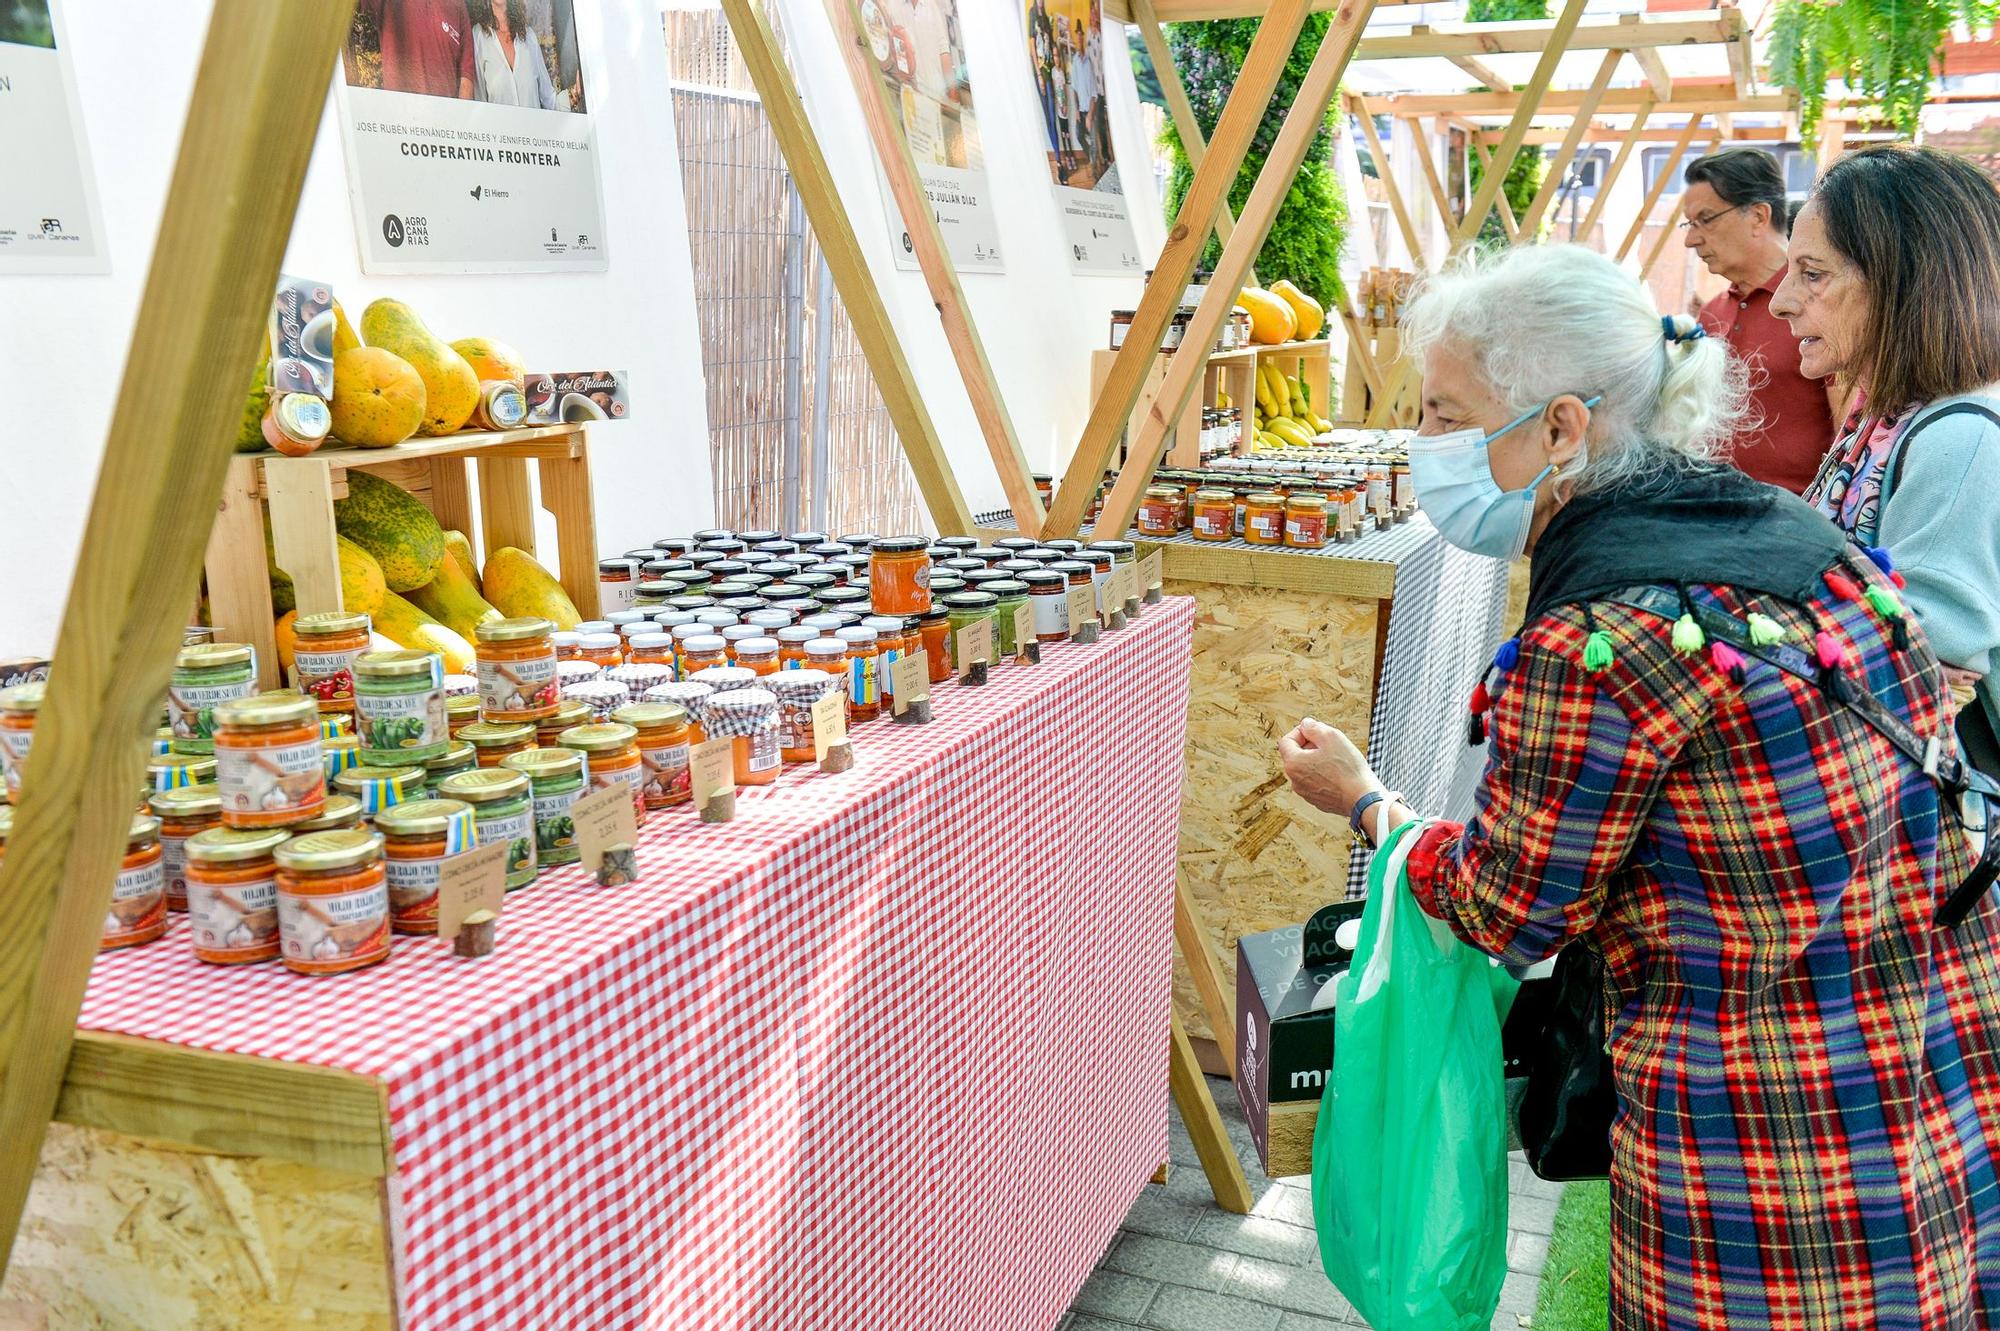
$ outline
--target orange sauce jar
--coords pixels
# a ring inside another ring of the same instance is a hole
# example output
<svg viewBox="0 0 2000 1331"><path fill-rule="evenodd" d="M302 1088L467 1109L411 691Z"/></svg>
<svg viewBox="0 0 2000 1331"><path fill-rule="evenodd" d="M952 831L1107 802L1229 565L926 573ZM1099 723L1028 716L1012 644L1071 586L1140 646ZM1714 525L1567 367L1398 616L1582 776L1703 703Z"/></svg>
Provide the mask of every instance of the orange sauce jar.
<svg viewBox="0 0 2000 1331"><path fill-rule="evenodd" d="M731 738L736 782L739 786L769 784L777 779L782 763L778 697L765 688L745 688L717 694L705 705L705 728L711 738Z"/></svg>
<svg viewBox="0 0 2000 1331"><path fill-rule="evenodd" d="M220 798L215 784L204 784L157 792L148 799L149 809L159 821L159 836L162 846L167 907L170 912L185 912L187 907L185 846L188 840L198 834L220 826Z"/></svg>
<svg viewBox="0 0 2000 1331"><path fill-rule="evenodd" d="M294 837L278 846L273 853L277 866L277 902L281 959L287 969L307 975L331 974L359 969L386 960L391 948L388 892L382 853L383 837L372 831L330 831Z"/></svg>
<svg viewBox="0 0 2000 1331"><path fill-rule="evenodd" d="M1137 527L1142 534L1150 536L1168 536L1176 534L1180 529L1185 503L1185 492L1178 486L1152 486L1147 489L1137 517Z"/></svg>
<svg viewBox="0 0 2000 1331"><path fill-rule="evenodd" d="M1327 501L1322 495L1300 492L1292 495L1287 499L1285 513L1285 546L1307 549L1318 549L1326 546L1328 535Z"/></svg>
<svg viewBox="0 0 2000 1331"><path fill-rule="evenodd" d="M1245 523L1243 537L1247 543L1255 545L1283 545L1285 536L1285 501L1283 496L1274 491L1256 491L1248 495L1245 502Z"/></svg>
<svg viewBox="0 0 2000 1331"><path fill-rule="evenodd" d="M1226 541L1234 538L1236 505L1234 493L1226 489L1204 488L1196 491L1193 497L1193 534L1196 539L1207 541Z"/></svg>
<svg viewBox="0 0 2000 1331"><path fill-rule="evenodd" d="M951 635L949 612L939 606L919 617L919 636L920 648L926 653L928 678L931 683L946 682L952 678Z"/></svg>
<svg viewBox="0 0 2000 1331"><path fill-rule="evenodd" d="M927 541L920 537L890 537L871 542L869 560L869 589L872 607L876 614L900 616L921 614L931 606L930 580L931 570Z"/></svg>
<svg viewBox="0 0 2000 1331"><path fill-rule="evenodd" d="M638 742L638 731L633 725L612 721L572 727L557 737L560 746L583 753L589 792L593 792L615 785L625 785L632 799L637 825L644 825L648 807L644 795L646 779Z"/></svg>
<svg viewBox="0 0 2000 1331"><path fill-rule="evenodd" d="M728 665L727 640L718 635L710 633L682 638L680 644L680 680L690 681L698 671L715 666Z"/></svg>
<svg viewBox="0 0 2000 1331"><path fill-rule="evenodd" d="M0 769L4 770L5 785L9 802L20 802L22 777L32 743L36 717L44 696L45 682L33 681L0 690Z"/></svg>
<svg viewBox="0 0 2000 1331"><path fill-rule="evenodd" d="M476 766L483 768L498 767L507 756L538 746L538 728L533 724L483 721L465 728L456 738L472 745L476 756Z"/></svg>
<svg viewBox="0 0 2000 1331"><path fill-rule="evenodd" d="M149 942L160 937L167 929L167 910L163 848L158 837L159 821L143 813L132 820L128 835L128 847L115 880L110 905L104 922L100 950L111 950Z"/></svg>
<svg viewBox="0 0 2000 1331"><path fill-rule="evenodd" d="M636 741L643 773L641 792L646 809L655 810L687 802L691 797L690 747L688 715L682 707L667 703L637 702L616 709L612 715L613 722L632 727L638 736Z"/></svg>
<svg viewBox="0 0 2000 1331"><path fill-rule="evenodd" d="M624 663L623 638L617 631L580 634L578 659L595 664L602 669L608 669Z"/></svg>
<svg viewBox="0 0 2000 1331"><path fill-rule="evenodd" d="M752 670L760 677L777 674L781 668L779 643L775 638L757 636L739 639L735 644L735 665Z"/></svg>
<svg viewBox="0 0 2000 1331"><path fill-rule="evenodd" d="M280 956L275 849L291 838L286 829L231 829L217 826L190 839L186 847L187 906L190 939L196 959L212 964L233 965L268 961Z"/></svg>
<svg viewBox="0 0 2000 1331"><path fill-rule="evenodd" d="M226 826L255 828L288 825L319 814L326 799L326 776L316 701L296 693L273 691L216 706L214 741L221 822Z"/></svg>
<svg viewBox="0 0 2000 1331"><path fill-rule="evenodd" d="M475 627L477 665L482 717L486 721L533 722L549 715L555 708L559 695L552 623L540 617L528 616L487 621Z"/></svg>
<svg viewBox="0 0 2000 1331"><path fill-rule="evenodd" d="M812 708L824 695L843 691L841 679L816 669L801 669L784 672L770 683L770 688L778 701L781 757L785 763L810 763L816 759Z"/></svg>
<svg viewBox="0 0 2000 1331"><path fill-rule="evenodd" d="M435 934L437 930L439 882L446 859L476 845L473 807L459 800L433 798L412 801L381 812L375 819L375 831L381 835L392 932L404 934Z"/></svg>
<svg viewBox="0 0 2000 1331"><path fill-rule="evenodd" d="M775 635L779 648L779 662L781 670L795 670L807 668L806 644L819 636L819 630L799 625L779 629Z"/></svg>
<svg viewBox="0 0 2000 1331"><path fill-rule="evenodd" d="M537 723L536 747L559 747L559 737L563 730L589 723L594 715L589 703L576 700L565 699L560 701L555 712Z"/></svg>
<svg viewBox="0 0 2000 1331"><path fill-rule="evenodd" d="M662 631L630 635L627 639L626 650L629 664L649 664L667 667L671 671L675 664L672 634Z"/></svg>
<svg viewBox="0 0 2000 1331"><path fill-rule="evenodd" d="M664 704L678 707L684 712L690 748L703 742L707 737L702 724L706 704L717 692L706 684L685 681L658 686L648 691L641 701L651 704Z"/></svg>
<svg viewBox="0 0 2000 1331"><path fill-rule="evenodd" d="M446 698L445 703L448 735L454 740L458 739L461 732L469 726L480 722L480 698L475 694Z"/></svg>
<svg viewBox="0 0 2000 1331"><path fill-rule="evenodd" d="M356 658L370 649L370 618L367 614L339 611L299 616L294 623L293 683L303 693L315 699L322 713L351 713L355 710L353 665Z"/></svg>

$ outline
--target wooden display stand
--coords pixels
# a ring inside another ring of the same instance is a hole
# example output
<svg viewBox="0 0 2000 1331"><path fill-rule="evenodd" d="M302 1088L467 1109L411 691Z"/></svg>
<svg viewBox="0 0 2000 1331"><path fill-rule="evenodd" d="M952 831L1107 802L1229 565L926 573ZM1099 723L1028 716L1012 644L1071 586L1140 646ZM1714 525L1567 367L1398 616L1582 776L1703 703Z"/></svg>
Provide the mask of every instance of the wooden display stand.
<svg viewBox="0 0 2000 1331"><path fill-rule="evenodd" d="M359 468L402 487L426 505L443 527L466 533L482 565L493 550L510 545L532 555L536 552L534 507L527 464L536 462L542 505L556 518L559 581L583 618L595 618L599 610L593 506L585 431L582 425L568 424L500 432L471 432L411 441L386 449L326 448L297 459L269 453L232 458L205 561L210 620L220 640L244 642L256 648L261 687L280 686L263 528L268 505L275 561L292 578L300 615L342 609L333 502L347 494L346 472ZM468 467L478 469L479 521L474 525Z"/></svg>
<svg viewBox="0 0 2000 1331"><path fill-rule="evenodd" d="M1308 407L1315 414L1332 420L1335 414L1327 408L1331 401L1331 346L1329 340L1321 339L1254 346L1252 350L1259 367L1267 363L1274 364L1285 377L1298 377L1304 385L1310 399Z"/></svg>
<svg viewBox="0 0 2000 1331"><path fill-rule="evenodd" d="M1255 345L1226 352L1212 352L1205 357L1201 390L1175 421L1170 432L1171 444L1163 465L1172 468L1195 468L1201 466L1200 435L1201 412L1217 404L1218 390L1244 411L1244 427L1247 440L1255 397L1256 377L1263 362L1275 363L1286 377L1300 376L1312 398L1311 410L1332 417L1325 409L1330 399L1331 369L1330 343L1322 339L1271 345ZM1157 353L1145 381L1134 418L1143 417L1151 411L1172 360L1185 351ZM1093 403L1104 386L1119 352L1101 349L1091 352L1091 393Z"/></svg>

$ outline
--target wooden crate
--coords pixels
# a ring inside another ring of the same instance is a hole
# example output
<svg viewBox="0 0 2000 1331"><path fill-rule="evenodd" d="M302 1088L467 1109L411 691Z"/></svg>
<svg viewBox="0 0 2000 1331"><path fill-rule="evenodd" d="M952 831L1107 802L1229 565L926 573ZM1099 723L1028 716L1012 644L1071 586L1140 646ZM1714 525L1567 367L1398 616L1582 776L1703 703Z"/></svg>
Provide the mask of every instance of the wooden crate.
<svg viewBox="0 0 2000 1331"><path fill-rule="evenodd" d="M468 432L380 449L327 448L298 459L265 453L233 458L205 560L210 619L219 639L249 643L257 650L261 687L276 688L280 682L263 529L267 509L277 565L292 576L300 614L342 609L333 503L346 494L347 471L361 469L410 491L436 515L442 526L467 534L481 563L493 550L509 545L535 555L535 516L527 464L537 466L542 505L555 517L558 545L557 577L584 619L598 616L597 552L586 434L582 425L566 424L501 432ZM468 467L478 467L479 521L474 524Z"/></svg>
<svg viewBox="0 0 2000 1331"><path fill-rule="evenodd" d="M1255 348L1246 348L1235 351L1211 353L1205 360L1203 387L1176 423L1164 465L1190 469L1201 465L1200 438L1200 417L1202 410L1216 405L1218 391L1228 394L1233 404L1243 409L1245 430L1249 430L1250 408L1254 401ZM1171 358L1183 352L1163 353L1156 355L1147 375L1131 419L1136 421L1151 412ZM1118 353L1107 350L1092 351L1090 393L1094 403Z"/></svg>
<svg viewBox="0 0 2000 1331"><path fill-rule="evenodd" d="M1273 363L1285 377L1300 377L1310 398L1309 410L1332 421L1337 414L1327 409L1331 401L1331 343L1325 339L1266 345L1257 345L1250 349L1258 366Z"/></svg>

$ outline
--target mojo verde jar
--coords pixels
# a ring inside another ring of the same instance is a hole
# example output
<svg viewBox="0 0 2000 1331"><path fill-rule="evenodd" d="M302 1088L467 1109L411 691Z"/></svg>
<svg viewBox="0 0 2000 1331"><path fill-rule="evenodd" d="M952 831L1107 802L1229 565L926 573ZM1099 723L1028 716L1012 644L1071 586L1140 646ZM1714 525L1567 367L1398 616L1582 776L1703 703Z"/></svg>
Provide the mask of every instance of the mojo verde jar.
<svg viewBox="0 0 2000 1331"><path fill-rule="evenodd" d="M190 940L196 959L219 966L271 961L281 954L274 851L291 838L287 829L233 829L217 827L191 837L186 846L186 885Z"/></svg>
<svg viewBox="0 0 2000 1331"><path fill-rule="evenodd" d="M579 861L580 849L571 807L585 792L584 759L582 753L561 747L539 747L506 756L501 766L528 777L538 864L545 866L570 864Z"/></svg>
<svg viewBox="0 0 2000 1331"><path fill-rule="evenodd" d="M235 643L211 643L183 648L178 655L168 690L168 705L176 752L206 753L213 752L213 710L219 704L248 697L257 691L254 653L249 646Z"/></svg>
<svg viewBox="0 0 2000 1331"><path fill-rule="evenodd" d="M943 600L949 616L949 643L954 674L962 664L957 660L958 633L983 619L993 623L995 650L997 655L1000 640L998 620L998 598L989 591L967 591L949 595Z"/></svg>
<svg viewBox="0 0 2000 1331"><path fill-rule="evenodd" d="M427 794L435 798L437 783L461 772L477 769L477 751L470 744L463 741L453 740L444 754L425 762Z"/></svg>
<svg viewBox="0 0 2000 1331"><path fill-rule="evenodd" d="M375 830L381 835L392 932L406 934L434 934L437 928L439 884L445 860L476 845L476 829L471 805L451 799L418 799L384 811L375 818Z"/></svg>
<svg viewBox="0 0 2000 1331"><path fill-rule="evenodd" d="M539 873L528 776L504 766L465 772L439 783L438 797L462 801L473 807L479 845L508 844L505 884L509 891L531 884Z"/></svg>
<svg viewBox="0 0 2000 1331"><path fill-rule="evenodd" d="M410 648L363 653L354 663L356 691L356 729L361 742L363 762L374 765L420 764L443 753L450 740L440 657Z"/></svg>
<svg viewBox="0 0 2000 1331"><path fill-rule="evenodd" d="M221 821L227 826L252 828L288 825L320 813L326 797L326 779L316 701L293 692L270 692L219 704L214 710L214 739Z"/></svg>
<svg viewBox="0 0 2000 1331"><path fill-rule="evenodd" d="M388 957L391 947L388 897L382 854L382 837L370 830L316 832L292 838L276 847L278 915L282 962L289 970L308 975L339 973L377 964Z"/></svg>
<svg viewBox="0 0 2000 1331"><path fill-rule="evenodd" d="M483 719L492 722L536 721L552 713L559 699L554 646L551 637L556 628L550 621L533 615L488 621L475 627L477 666ZM585 638L585 659L591 659L589 638Z"/></svg>

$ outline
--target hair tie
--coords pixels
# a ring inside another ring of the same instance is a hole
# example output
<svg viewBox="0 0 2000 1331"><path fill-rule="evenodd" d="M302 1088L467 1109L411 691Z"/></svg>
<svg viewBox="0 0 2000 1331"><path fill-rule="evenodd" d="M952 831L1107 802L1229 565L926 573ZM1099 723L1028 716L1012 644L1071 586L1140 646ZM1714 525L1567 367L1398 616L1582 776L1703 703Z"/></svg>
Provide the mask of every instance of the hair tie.
<svg viewBox="0 0 2000 1331"><path fill-rule="evenodd" d="M1690 331L1683 333L1677 331L1674 316L1668 315L1660 319L1665 340L1677 344L1695 341L1707 337L1706 330L1697 322Z"/></svg>

